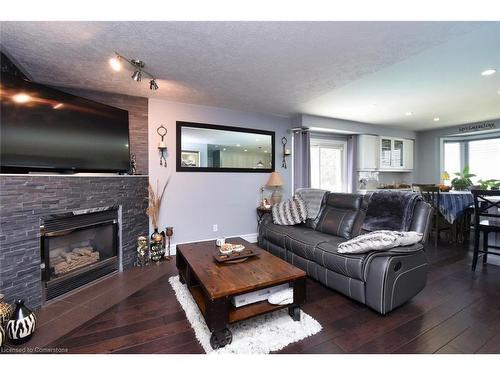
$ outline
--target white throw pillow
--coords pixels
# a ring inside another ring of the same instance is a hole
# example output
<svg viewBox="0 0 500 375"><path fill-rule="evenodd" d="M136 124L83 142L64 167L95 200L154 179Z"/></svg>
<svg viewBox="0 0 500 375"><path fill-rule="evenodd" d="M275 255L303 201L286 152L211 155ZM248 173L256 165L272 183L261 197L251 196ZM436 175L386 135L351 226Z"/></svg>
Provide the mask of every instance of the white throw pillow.
<svg viewBox="0 0 500 375"><path fill-rule="evenodd" d="M363 253L376 250L386 250L401 246L409 246L417 243L421 241L423 234L416 232L404 232L381 230L361 235L338 245L338 253Z"/></svg>
<svg viewBox="0 0 500 375"><path fill-rule="evenodd" d="M292 198L272 206L272 215L274 223L280 225L293 225L305 222L307 218L307 212L305 203L300 196L294 196Z"/></svg>

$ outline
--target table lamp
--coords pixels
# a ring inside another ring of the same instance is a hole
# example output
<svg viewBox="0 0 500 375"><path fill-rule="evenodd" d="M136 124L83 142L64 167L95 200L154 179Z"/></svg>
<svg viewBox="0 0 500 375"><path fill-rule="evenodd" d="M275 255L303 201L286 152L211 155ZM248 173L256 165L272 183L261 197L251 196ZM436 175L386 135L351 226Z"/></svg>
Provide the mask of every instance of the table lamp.
<svg viewBox="0 0 500 375"><path fill-rule="evenodd" d="M281 176L278 172L272 172L269 177L268 182L267 180L266 186L274 190L271 196L271 200L272 204L276 204L281 202L282 197L282 193L278 190L283 186L283 180Z"/></svg>
<svg viewBox="0 0 500 375"><path fill-rule="evenodd" d="M445 171L441 174L441 178L443 182L444 185L445 183L445 181L449 181L450 180L450 176L448 172L446 171Z"/></svg>

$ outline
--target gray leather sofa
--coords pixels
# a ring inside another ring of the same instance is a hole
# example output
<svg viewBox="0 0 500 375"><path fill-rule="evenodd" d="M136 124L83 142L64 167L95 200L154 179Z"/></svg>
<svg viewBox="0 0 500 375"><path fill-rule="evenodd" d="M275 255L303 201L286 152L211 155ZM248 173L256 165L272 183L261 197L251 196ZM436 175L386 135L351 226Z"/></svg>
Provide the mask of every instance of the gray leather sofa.
<svg viewBox="0 0 500 375"><path fill-rule="evenodd" d="M368 199L362 195L354 194L326 193L319 216L315 221L309 220L305 223L293 226L284 226L273 224L271 214L265 215L259 227L258 243L260 247L283 259L307 272L308 276L331 288L384 314L403 304L421 291L426 283L428 264L424 249L424 245L429 233L432 209L427 203L419 200L414 210L410 229L424 234L421 243L404 248L396 248L383 252L377 251L361 254L342 254L337 252L338 244L360 234L367 206Z"/></svg>

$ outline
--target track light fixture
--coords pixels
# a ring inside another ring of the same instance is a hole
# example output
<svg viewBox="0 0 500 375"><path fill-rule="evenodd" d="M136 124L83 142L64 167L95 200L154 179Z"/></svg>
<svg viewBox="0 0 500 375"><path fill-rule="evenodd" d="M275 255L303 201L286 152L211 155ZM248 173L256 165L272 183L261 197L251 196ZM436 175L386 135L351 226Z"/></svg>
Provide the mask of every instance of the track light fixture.
<svg viewBox="0 0 500 375"><path fill-rule="evenodd" d="M155 79L151 79L153 80L150 80L150 89L154 91L158 89L160 87L157 84Z"/></svg>
<svg viewBox="0 0 500 375"><path fill-rule="evenodd" d="M109 63L113 70L120 71L122 66L122 62L124 61L131 65L135 69L131 77L135 82L141 82L143 75L147 75L150 79L149 84L150 82L150 89L154 91L158 89L159 87L154 76L150 73L144 70L145 65L144 61L135 59L130 60L119 54L115 51L115 57L110 59Z"/></svg>
<svg viewBox="0 0 500 375"><path fill-rule="evenodd" d="M140 82L142 78L142 74L140 70L136 70L131 77L134 80L138 82Z"/></svg>

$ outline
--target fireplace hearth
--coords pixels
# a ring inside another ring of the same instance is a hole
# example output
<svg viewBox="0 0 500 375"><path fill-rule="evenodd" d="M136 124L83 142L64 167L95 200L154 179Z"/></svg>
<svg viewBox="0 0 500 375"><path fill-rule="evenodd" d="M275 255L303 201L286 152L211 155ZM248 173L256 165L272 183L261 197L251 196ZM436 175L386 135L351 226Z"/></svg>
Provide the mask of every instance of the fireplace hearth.
<svg viewBox="0 0 500 375"><path fill-rule="evenodd" d="M118 206L100 208L75 211L50 216L42 219L40 228L41 234L41 262L43 289L43 302L47 302L62 295L96 280L119 269L118 235L119 231L118 216Z"/></svg>

